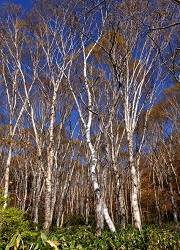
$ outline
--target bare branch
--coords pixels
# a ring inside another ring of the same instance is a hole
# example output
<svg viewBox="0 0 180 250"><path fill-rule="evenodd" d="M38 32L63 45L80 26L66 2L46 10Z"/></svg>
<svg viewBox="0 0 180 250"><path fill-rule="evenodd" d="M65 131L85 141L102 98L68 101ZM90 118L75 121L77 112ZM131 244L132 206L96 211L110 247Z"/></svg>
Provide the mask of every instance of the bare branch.
<svg viewBox="0 0 180 250"><path fill-rule="evenodd" d="M165 29L170 28L176 26L180 24L180 22L178 22L165 26L153 28L149 28L148 32L149 31L151 31Z"/></svg>
<svg viewBox="0 0 180 250"><path fill-rule="evenodd" d="M174 3L179 4L180 4L180 0L172 0Z"/></svg>
<svg viewBox="0 0 180 250"><path fill-rule="evenodd" d="M106 1L104 0L102 1L89 10L82 15L86 15L96 8L100 6L103 2L104 2Z"/></svg>

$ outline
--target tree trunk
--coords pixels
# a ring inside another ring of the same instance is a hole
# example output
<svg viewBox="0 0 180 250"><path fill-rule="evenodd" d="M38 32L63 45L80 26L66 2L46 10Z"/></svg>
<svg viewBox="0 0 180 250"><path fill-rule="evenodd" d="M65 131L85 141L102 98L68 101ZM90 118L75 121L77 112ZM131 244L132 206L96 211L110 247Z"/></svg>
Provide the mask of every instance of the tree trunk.
<svg viewBox="0 0 180 250"><path fill-rule="evenodd" d="M155 171L153 167L153 184L154 194L156 207L157 213L157 218L158 224L161 229L162 226L162 222L160 209L159 200L157 196L157 190L155 178Z"/></svg>
<svg viewBox="0 0 180 250"><path fill-rule="evenodd" d="M99 236L102 232L104 228L104 218L103 203L104 205L103 197L99 196L101 197L97 198L96 207L97 227L97 233Z"/></svg>
<svg viewBox="0 0 180 250"><path fill-rule="evenodd" d="M133 153L133 140L132 136L128 135L128 140L129 158L129 163L131 178L131 200L132 212L133 220L135 228L142 230L141 214L140 211L138 198L139 194L139 187L140 185L138 177L137 169L135 166L134 158Z"/></svg>
<svg viewBox="0 0 180 250"><path fill-rule="evenodd" d="M47 169L45 175L45 214L44 229L47 233L48 232L52 223L52 221L54 206L55 202L53 202L53 193L52 195L53 189L53 184L52 186L53 177L56 178L53 175L54 159L55 155L54 140L54 125L56 117L56 111L57 93L59 85L56 86L54 86L54 92L52 98L51 111L50 116L49 135L49 144L47 150Z"/></svg>
<svg viewBox="0 0 180 250"><path fill-rule="evenodd" d="M91 153L91 161L90 172L93 184L95 195L96 193L97 201L97 228L100 232L103 230L104 226L104 219L105 217L106 222L108 226L111 231L116 232L115 227L111 219L110 218L104 199L104 195L103 195L98 183L97 175L96 171L97 159L95 151L93 146L90 140L90 133L91 132L87 133L87 140Z"/></svg>
<svg viewBox="0 0 180 250"><path fill-rule="evenodd" d="M176 232L177 231L179 230L178 220L178 216L175 202L174 194L172 184L170 178L170 171L168 170L167 176L166 176L168 188L169 193L171 201L173 211L174 223Z"/></svg>
<svg viewBox="0 0 180 250"><path fill-rule="evenodd" d="M120 187L119 193L118 196L120 211L120 221L121 229L125 229L126 225L126 212L125 201L123 187Z"/></svg>
<svg viewBox="0 0 180 250"><path fill-rule="evenodd" d="M9 194L9 179L10 165L12 154L12 149L11 144L10 146L7 159L6 164L5 172L4 177L4 190L3 195L4 193L4 198L7 199ZM7 206L7 201L5 201L3 207L4 208L8 207Z"/></svg>
<svg viewBox="0 0 180 250"><path fill-rule="evenodd" d="M49 231L51 224L51 198L52 192L51 194L52 190L52 172L50 167L48 167L46 172L45 181L45 216L44 227L43 227L46 232L50 232Z"/></svg>

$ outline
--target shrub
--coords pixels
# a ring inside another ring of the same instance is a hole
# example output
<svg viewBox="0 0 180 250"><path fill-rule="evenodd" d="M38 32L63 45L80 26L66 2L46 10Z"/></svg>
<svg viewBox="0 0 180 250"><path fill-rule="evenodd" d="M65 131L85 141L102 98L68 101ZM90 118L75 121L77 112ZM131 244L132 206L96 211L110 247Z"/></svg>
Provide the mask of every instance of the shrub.
<svg viewBox="0 0 180 250"><path fill-rule="evenodd" d="M22 211L15 207L11 207L11 208L4 209L0 209L0 219L1 223L0 232L1 237L8 239L10 238L17 232L21 233L22 232L25 230L27 230L29 226L29 223L27 219L26 218L26 213L23 211Z"/></svg>
<svg viewBox="0 0 180 250"><path fill-rule="evenodd" d="M26 217L26 213L15 207L7 208L5 208L4 210L3 205L5 201L4 197L1 194L0 196L0 233L1 241L4 241L8 240L17 232L21 233L22 232L25 230L28 230L29 226L29 222Z"/></svg>

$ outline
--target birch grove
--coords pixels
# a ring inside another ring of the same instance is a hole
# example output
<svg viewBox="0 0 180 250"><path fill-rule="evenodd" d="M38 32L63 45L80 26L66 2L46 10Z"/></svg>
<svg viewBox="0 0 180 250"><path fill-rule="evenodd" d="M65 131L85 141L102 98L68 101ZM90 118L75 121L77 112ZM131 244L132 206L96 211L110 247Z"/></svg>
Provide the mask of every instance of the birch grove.
<svg viewBox="0 0 180 250"><path fill-rule="evenodd" d="M74 216L80 216L86 225L91 223L91 217L95 222L98 235L102 233L106 223L112 232L116 232L115 224L119 223L124 230L129 222L140 231L144 222L148 222L152 216L160 227L163 220L173 217L175 229L179 230L179 182L180 174L178 166L179 156L179 114L178 51L177 46L178 16L176 4L165 0L152 2L138 1L138 9L134 1L78 1L39 0L33 2L31 9L25 11L19 5L7 4L3 6L0 23L0 133L0 149L1 171L0 187L5 198L4 209L11 205L16 206L28 213L37 227L43 220L43 229L48 232L52 226L62 227L67 220L73 220Z"/></svg>

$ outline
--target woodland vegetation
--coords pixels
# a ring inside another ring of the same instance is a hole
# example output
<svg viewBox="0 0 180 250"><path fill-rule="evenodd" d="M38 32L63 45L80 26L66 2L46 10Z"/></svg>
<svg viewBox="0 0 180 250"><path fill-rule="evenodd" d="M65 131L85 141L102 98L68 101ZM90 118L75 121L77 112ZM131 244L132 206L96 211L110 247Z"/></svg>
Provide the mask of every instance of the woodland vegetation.
<svg viewBox="0 0 180 250"><path fill-rule="evenodd" d="M25 10L20 6L8 3L3 4L0 21L0 178L0 187L2 191L0 216L14 209L26 213L37 229L41 226L47 234L52 228L60 229L75 217L82 219L87 231L95 222L96 234L105 237L103 232L106 225L113 233L119 228L125 230L130 225L141 234L143 225L154 222L160 229L164 222L173 222L175 231L179 230L180 196L180 127L179 38L179 1L165 0L144 1L140 0L85 1L75 0L39 0L33 1L31 10ZM4 230L2 224L0 231Z"/></svg>

